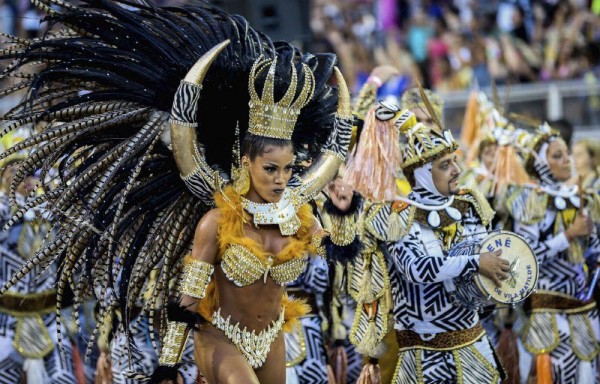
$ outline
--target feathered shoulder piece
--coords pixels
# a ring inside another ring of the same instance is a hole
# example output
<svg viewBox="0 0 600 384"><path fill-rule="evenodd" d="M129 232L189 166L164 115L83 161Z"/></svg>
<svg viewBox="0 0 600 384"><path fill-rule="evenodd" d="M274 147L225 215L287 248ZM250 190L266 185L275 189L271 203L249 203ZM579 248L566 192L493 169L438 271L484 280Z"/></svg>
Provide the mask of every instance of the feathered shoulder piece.
<svg viewBox="0 0 600 384"><path fill-rule="evenodd" d="M461 189L455 197L455 201L459 203L462 202L466 202L470 204L473 208L480 219L482 224L486 226L490 224L496 212L493 210L485 196L479 190L475 189Z"/></svg>
<svg viewBox="0 0 600 384"><path fill-rule="evenodd" d="M378 240L388 242L398 241L408 233L413 223L416 209L414 206L399 201L397 202L385 202L372 204L365 212L365 228L367 232Z"/></svg>

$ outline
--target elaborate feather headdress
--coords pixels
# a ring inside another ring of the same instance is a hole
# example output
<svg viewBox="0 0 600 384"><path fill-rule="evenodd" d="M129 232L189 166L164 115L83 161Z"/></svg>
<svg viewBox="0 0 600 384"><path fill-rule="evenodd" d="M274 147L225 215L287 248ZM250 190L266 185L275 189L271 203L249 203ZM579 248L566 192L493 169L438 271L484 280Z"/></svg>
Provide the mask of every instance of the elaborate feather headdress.
<svg viewBox="0 0 600 384"><path fill-rule="evenodd" d="M242 136L249 130L251 97L248 87L252 66L260 57L268 59L275 74L272 82L257 72L253 80L258 93L264 86L272 87L274 100L280 100L289 89L290 75L311 88L304 95L295 121L292 139L296 145L311 144L310 149L330 145L339 105L345 106L337 115L348 115L346 98L338 103L338 92L327 83L334 72L335 56L303 54L287 43L274 43L266 36L250 27L242 17L225 13L206 4L176 8L158 8L142 2L87 0L74 4L56 0L41 0L34 3L46 12L51 31L41 38L29 40L3 35L0 59L5 65L0 80L10 78L18 80L17 84L1 91L0 96L26 90L25 98L1 118L7 124L2 136L29 123L59 121L15 145L0 155L5 158L23 149L30 149L30 156L23 161L11 184L12 194L28 174L39 171L43 195L29 198L8 224L15 223L29 208L46 203L54 223L55 237L47 239L42 248L0 291L4 292L22 276L37 266L57 262L60 267L57 282L59 311L66 291L72 289L75 295L75 313L84 299L94 294L92 287L99 287L96 297L101 305L100 320L109 311L120 308L126 330L130 310L142 296L142 289L152 270L158 271L150 300L144 303L144 314L160 310L172 292L170 283L179 271L182 257L189 252L197 222L213 203L212 194L217 186L209 181L228 182L232 177L223 170L231 169L231 153L238 128ZM169 122L175 95L181 80L191 75L202 57L202 95L194 106L198 124L188 132L194 139L181 148L182 131L171 129ZM326 155L314 163L321 172L307 172L303 179L308 185L303 196L309 198L342 159ZM182 171L180 159L203 161L204 184L192 191L180 177ZM48 182L49 170L56 166L60 169L54 184Z"/></svg>

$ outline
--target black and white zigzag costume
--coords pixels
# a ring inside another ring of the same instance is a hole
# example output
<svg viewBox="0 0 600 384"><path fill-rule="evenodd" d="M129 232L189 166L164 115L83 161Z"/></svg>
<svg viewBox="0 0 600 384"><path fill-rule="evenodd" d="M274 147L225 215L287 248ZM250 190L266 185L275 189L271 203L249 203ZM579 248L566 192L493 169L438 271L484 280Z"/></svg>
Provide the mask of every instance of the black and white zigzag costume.
<svg viewBox="0 0 600 384"><path fill-rule="evenodd" d="M457 232L451 240L441 227L433 228L430 224L414 218L415 209L407 208L399 213L409 222L414 219L406 235L397 242L387 244L386 248L393 302L394 329L398 331L409 330L417 332L424 341L436 334L473 328L479 321L477 310L467 308L455 302L449 288L449 282L457 278L471 278L478 270L479 255L447 257L448 247L464 240L482 240L487 234L487 229L477 211L477 204L486 204L485 199L474 197L475 192L459 196L453 199L468 199L472 203L456 222ZM446 351L434 351L423 349L409 349L400 351L394 383L429 383L448 382L471 383L498 383L499 376L493 350L486 335L475 342L462 348ZM416 188L408 197L413 201L440 206L449 201L422 188Z"/></svg>
<svg viewBox="0 0 600 384"><path fill-rule="evenodd" d="M56 314L53 304L49 310L23 316L14 313L1 302L0 307L0 384L13 384L20 381L26 369L29 383L34 383L41 378L45 384L75 384L73 369L72 347L69 340L63 340L61 352L57 346ZM0 241L0 285L7 281L33 253L35 244L44 237L43 225L39 227L30 220L35 220L34 212L29 212L22 221L14 225L9 231L3 232ZM55 268L50 268L38 278L34 275L28 275L11 288L10 293L28 295L52 291L55 283ZM3 227L11 216L7 195L3 194L0 197L0 227ZM42 364L37 371L43 376L32 377L35 373L28 369L33 364ZM66 328L62 326L61 334L66 334ZM24 356L29 353L33 353L38 356ZM15 348L16 343L19 347L20 351ZM42 268L38 267L41 273Z"/></svg>
<svg viewBox="0 0 600 384"><path fill-rule="evenodd" d="M549 353L552 364L553 383L574 383L593 382L598 370L596 358L599 350L600 327L597 310L593 300L584 300L588 290L587 284L590 277L583 259L577 260L572 256L579 245L568 242L565 232L581 204L586 204L579 199L577 187L567 187L554 178L548 166L545 154L549 144L543 144L535 164L535 169L541 185L538 189L526 188L515 189L509 196L507 207L514 219L514 231L529 240L539 262L539 276L537 290L532 299L539 295L556 298L558 303L575 302L576 306L568 310L538 307L532 303L528 318L525 322L519 343L520 353L520 369L522 380L526 380L534 355ZM600 243L595 225L591 237L580 242L588 265L594 269L600 256ZM598 206L598 194L585 195L587 212L597 224ZM538 217L532 217L525 212L521 204L529 200L529 206L540 206L543 213Z"/></svg>
<svg viewBox="0 0 600 384"><path fill-rule="evenodd" d="M320 308L313 308L313 313L300 317L299 327L295 328L293 332L284 334L286 345L286 354L288 374L288 383L311 384L327 384L327 360L324 342L321 317L316 312L320 312ZM322 257L314 256L310 260L304 273L297 281L288 286L289 294L293 295L300 290L306 294L313 296L318 307L322 306L322 294L329 288L328 275L328 267L326 261ZM291 379L295 376L296 380Z"/></svg>

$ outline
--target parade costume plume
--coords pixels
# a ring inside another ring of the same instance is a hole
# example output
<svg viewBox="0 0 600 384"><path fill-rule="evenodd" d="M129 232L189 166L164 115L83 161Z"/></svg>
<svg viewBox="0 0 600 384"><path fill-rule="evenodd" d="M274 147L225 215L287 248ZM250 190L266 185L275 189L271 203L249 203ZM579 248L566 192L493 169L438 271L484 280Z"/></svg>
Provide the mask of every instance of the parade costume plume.
<svg viewBox="0 0 600 384"><path fill-rule="evenodd" d="M246 92L252 64L262 56L272 61L273 99L282 100L291 76L295 76L300 90L307 81L312 82L310 96L305 99L294 126L292 140L295 146L319 149L332 139L339 93L327 83L334 73L335 55L303 54L286 42L273 42L265 35L251 28L243 17L225 13L205 3L180 8L170 7L159 8L143 2L84 0L76 5L58 0L40 0L33 3L47 14L45 18L51 28L43 37L30 40L1 35L0 61L4 64L0 79L17 79L16 85L2 90L0 96L26 90L24 98L1 119L6 125L2 136L28 124L38 128L36 133L1 154L2 159L26 148L31 153L22 162L11 184L12 200L18 186L28 174L39 172L43 194L29 197L12 221L18 220L29 208L48 203L56 236L47 238L40 250L0 291L4 293L21 277L38 265L46 266L54 262L59 264L57 318L67 290L73 289L76 309L86 298L95 295L101 306L99 318L119 307L123 315L123 328L127 330L129 314L136 302L144 301L144 312L151 318L173 294L172 282L181 269L181 259L190 251L195 228L202 215L213 206L212 189L201 196L193 194L182 180L171 147L169 121L175 96L181 81L196 61L216 46L228 40L229 44L215 57L201 84L202 92L196 110L198 150L214 172L226 183L231 182L232 152L238 128L242 138L248 130L250 93ZM261 93L266 82L267 70L256 74L256 92ZM52 167L58 167L59 173L52 184L46 181ZM152 270L158 270L155 283L148 286L147 279ZM152 288L151 299L143 301L142 292ZM308 174L313 183L319 176Z"/></svg>

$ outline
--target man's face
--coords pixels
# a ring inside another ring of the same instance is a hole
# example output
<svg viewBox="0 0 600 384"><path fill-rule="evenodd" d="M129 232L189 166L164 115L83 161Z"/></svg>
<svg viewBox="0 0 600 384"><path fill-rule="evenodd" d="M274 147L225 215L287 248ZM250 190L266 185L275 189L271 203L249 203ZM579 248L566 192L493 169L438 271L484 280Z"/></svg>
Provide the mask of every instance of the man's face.
<svg viewBox="0 0 600 384"><path fill-rule="evenodd" d="M456 153L445 154L443 157L437 159L432 162L432 178L435 186L439 193L445 196L453 195L458 193L458 180L461 173Z"/></svg>

